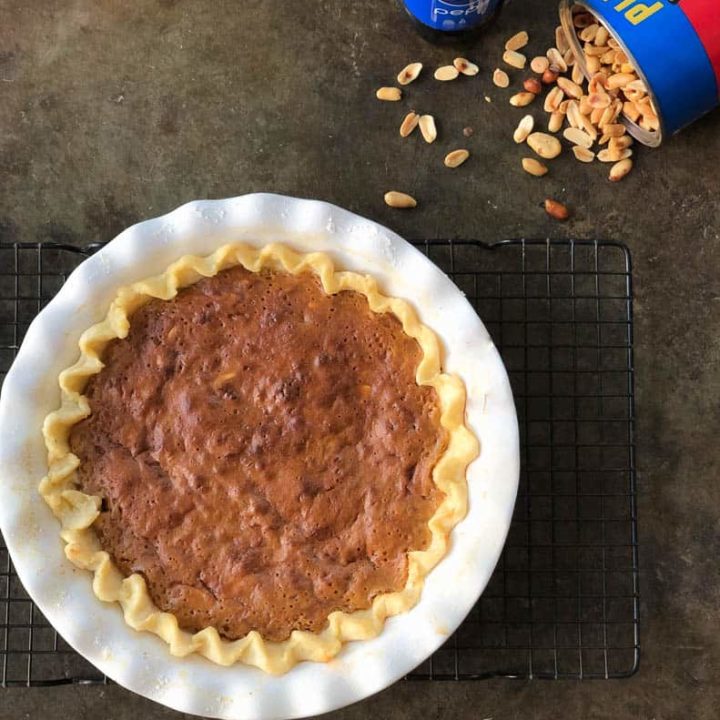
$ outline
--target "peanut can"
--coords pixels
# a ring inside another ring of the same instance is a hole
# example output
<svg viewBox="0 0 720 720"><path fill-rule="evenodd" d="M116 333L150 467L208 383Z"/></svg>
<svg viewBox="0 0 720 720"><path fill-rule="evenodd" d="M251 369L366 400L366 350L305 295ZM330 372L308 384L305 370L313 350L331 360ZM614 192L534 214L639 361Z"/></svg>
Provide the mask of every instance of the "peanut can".
<svg viewBox="0 0 720 720"><path fill-rule="evenodd" d="M585 75L590 77L579 29L573 21L574 14L589 12L607 31L627 57L646 87L659 121L658 127L642 127L629 118L624 118L630 133L639 141L650 146L657 146L666 138L678 131L720 104L720 8L717 0L585 0L579 2L560 0L560 17L563 29Z"/></svg>

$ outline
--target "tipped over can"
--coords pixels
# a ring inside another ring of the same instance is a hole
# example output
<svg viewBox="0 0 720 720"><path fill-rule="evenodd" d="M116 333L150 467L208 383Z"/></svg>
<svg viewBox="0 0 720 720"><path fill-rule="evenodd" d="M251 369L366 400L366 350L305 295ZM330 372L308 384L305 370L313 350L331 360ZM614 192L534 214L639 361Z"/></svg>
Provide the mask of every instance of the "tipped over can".
<svg viewBox="0 0 720 720"><path fill-rule="evenodd" d="M583 45L573 17L579 13L590 13L608 32L625 54L646 87L659 121L657 128L640 126L630 118L625 118L630 134L646 145L653 147L720 104L720 2L716 0L659 0L643 2L636 0L560 0L560 20L571 47L584 74L590 78Z"/></svg>

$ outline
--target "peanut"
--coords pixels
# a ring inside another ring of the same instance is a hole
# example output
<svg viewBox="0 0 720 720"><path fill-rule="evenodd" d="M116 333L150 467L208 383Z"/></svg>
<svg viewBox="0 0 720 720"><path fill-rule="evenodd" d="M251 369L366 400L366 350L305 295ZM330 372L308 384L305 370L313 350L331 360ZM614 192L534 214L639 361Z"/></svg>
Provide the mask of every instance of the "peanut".
<svg viewBox="0 0 720 720"><path fill-rule="evenodd" d="M503 61L507 64L515 68L520 69L524 69L526 62L526 57L522 54L512 50L506 50L503 56Z"/></svg>
<svg viewBox="0 0 720 720"><path fill-rule="evenodd" d="M470 154L468 150L464 149L457 149L447 154L444 160L445 166L449 168L457 168L467 160Z"/></svg>
<svg viewBox="0 0 720 720"><path fill-rule="evenodd" d="M550 63L546 56L536 56L531 60L530 66L533 72L537 73L538 75L542 75L548 68Z"/></svg>
<svg viewBox="0 0 720 720"><path fill-rule="evenodd" d="M506 88L509 86L509 78L506 72L498 68L494 70L493 77L493 82L497 87Z"/></svg>
<svg viewBox="0 0 720 720"><path fill-rule="evenodd" d="M417 62L409 64L397 75L397 82L401 85L406 85L417 79L423 67L422 63Z"/></svg>
<svg viewBox="0 0 720 720"><path fill-rule="evenodd" d="M513 134L514 143L520 144L524 142L533 130L534 126L534 119L532 115L527 115L522 118Z"/></svg>
<svg viewBox="0 0 720 720"><path fill-rule="evenodd" d="M516 107L524 107L530 104L535 99L536 95L531 92L521 92L512 96L509 100L510 104Z"/></svg>
<svg viewBox="0 0 720 720"><path fill-rule="evenodd" d="M542 83L548 85L555 83L558 78L559 74L557 71L548 66L542 75Z"/></svg>
<svg viewBox="0 0 720 720"><path fill-rule="evenodd" d="M552 159L561 154L562 146L555 136L539 132L534 132L529 135L527 139L527 143L536 154L545 159Z"/></svg>
<svg viewBox="0 0 720 720"><path fill-rule="evenodd" d="M459 73L456 67L452 65L448 65L437 68L434 74L434 79L441 81L450 81L455 79L458 77Z"/></svg>
<svg viewBox="0 0 720 720"><path fill-rule="evenodd" d="M590 150L584 147L578 145L574 145L572 149L573 153L575 157L578 161L588 163L592 162L595 158L595 154Z"/></svg>
<svg viewBox="0 0 720 720"><path fill-rule="evenodd" d="M583 130L576 128L567 128L563 133L564 138L575 145L580 146L589 150L593 144L593 138Z"/></svg>
<svg viewBox="0 0 720 720"><path fill-rule="evenodd" d="M615 182L622 180L631 170L633 166L633 162L628 158L621 160L612 166L609 173L609 180Z"/></svg>
<svg viewBox="0 0 720 720"><path fill-rule="evenodd" d="M467 76L476 76L479 72L479 68L476 64L471 62L465 58L460 57L453 59L453 66L461 73Z"/></svg>
<svg viewBox="0 0 720 720"><path fill-rule="evenodd" d="M394 208L413 208L417 206L416 200L408 194L397 191L390 191L384 194L384 200L387 205Z"/></svg>
<svg viewBox="0 0 720 720"><path fill-rule="evenodd" d="M524 89L528 92L530 92L536 95L540 94L542 91L542 86L541 81L534 77L529 77L524 80L523 85Z"/></svg>
<svg viewBox="0 0 720 720"><path fill-rule="evenodd" d="M399 101L402 96L402 92L399 88L393 87L381 87L376 91L376 95L377 99L384 101Z"/></svg>
<svg viewBox="0 0 720 720"><path fill-rule="evenodd" d="M558 77L557 84L569 98L579 99L584 95L582 88L574 82L564 77Z"/></svg>
<svg viewBox="0 0 720 720"><path fill-rule="evenodd" d="M524 171L536 177L542 177L548 172L548 168L542 163L534 158L525 157L521 162Z"/></svg>
<svg viewBox="0 0 720 720"><path fill-rule="evenodd" d="M545 210L549 216L561 222L567 220L569 217L569 212L567 207L563 204L551 198L547 198L544 203Z"/></svg>
<svg viewBox="0 0 720 720"><path fill-rule="evenodd" d="M422 136L427 143L431 143L435 141L437 137L437 130L433 115L422 115L419 119L419 125Z"/></svg>
<svg viewBox="0 0 720 720"><path fill-rule="evenodd" d="M529 38L527 31L522 31L517 33L507 40L505 44L505 50L512 51L516 51L524 47L528 44Z"/></svg>
<svg viewBox="0 0 720 720"><path fill-rule="evenodd" d="M413 112L409 112L405 117L401 124L399 132L401 137L406 137L410 135L418 125L420 117L417 113Z"/></svg>

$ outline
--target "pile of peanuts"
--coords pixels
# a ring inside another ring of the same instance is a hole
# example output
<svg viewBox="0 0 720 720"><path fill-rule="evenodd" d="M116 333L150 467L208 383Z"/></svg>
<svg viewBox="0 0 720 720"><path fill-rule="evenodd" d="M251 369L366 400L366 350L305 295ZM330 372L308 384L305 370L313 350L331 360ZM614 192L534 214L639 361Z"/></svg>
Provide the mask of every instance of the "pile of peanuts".
<svg viewBox="0 0 720 720"><path fill-rule="evenodd" d="M561 154L563 146L554 135L562 130L562 135L571 145L573 154L579 161L589 163L595 160L612 163L609 174L610 181L621 181L632 169L633 139L627 133L626 125L619 121L621 114L648 131L658 130L658 116L645 87L628 58L605 27L590 12L577 10L573 15L573 22L583 46L584 61L591 79L586 79L575 57L562 27L556 27L555 46L548 49L545 56L534 57L529 63L534 75L525 78L522 91L511 96L510 105L527 108L547 88L542 108L549 115L546 132L534 132L535 120L532 115L523 116L514 133L514 141L519 144L525 142L542 159L549 160ZM512 68L524 69L528 59L520 52L530 39L524 30L510 38L506 43L503 61ZM522 158L522 167L527 172L538 177L548 173L547 165L533 157ZM506 72L498 68L493 74L493 83L499 87L509 87L510 80Z"/></svg>

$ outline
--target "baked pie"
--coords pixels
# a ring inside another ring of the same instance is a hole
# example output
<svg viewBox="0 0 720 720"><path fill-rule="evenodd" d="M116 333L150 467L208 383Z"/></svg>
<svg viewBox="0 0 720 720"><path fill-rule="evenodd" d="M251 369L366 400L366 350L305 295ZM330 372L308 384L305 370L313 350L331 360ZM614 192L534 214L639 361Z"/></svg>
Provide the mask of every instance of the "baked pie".
<svg viewBox="0 0 720 720"><path fill-rule="evenodd" d="M411 608L419 598L425 576L446 552L450 531L466 513L466 467L478 454L478 443L464 421L465 389L461 379L441 372L439 341L406 301L382 295L372 277L337 271L326 253L299 254L277 243L260 249L238 244L224 246L208 257L183 256L160 275L120 289L104 320L81 335L79 360L60 374L62 405L43 423L50 468L39 489L61 523L66 556L77 566L94 572L93 590L101 600L119 602L130 627L153 632L168 642L173 656L197 652L224 666L240 661L280 674L302 660L327 661L339 652L343 642L373 637L381 631L386 618Z"/></svg>

